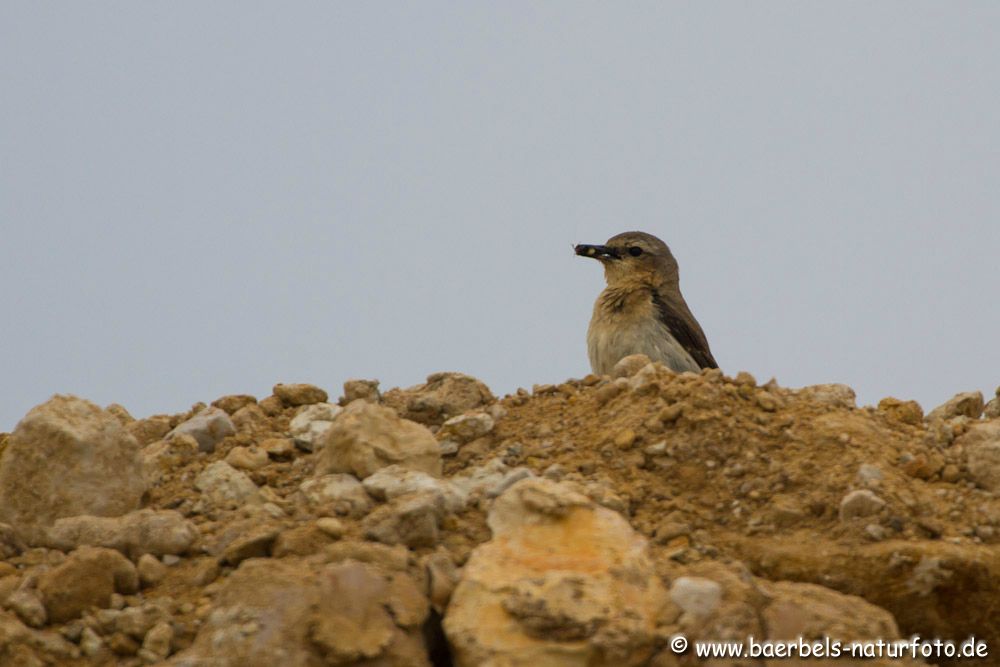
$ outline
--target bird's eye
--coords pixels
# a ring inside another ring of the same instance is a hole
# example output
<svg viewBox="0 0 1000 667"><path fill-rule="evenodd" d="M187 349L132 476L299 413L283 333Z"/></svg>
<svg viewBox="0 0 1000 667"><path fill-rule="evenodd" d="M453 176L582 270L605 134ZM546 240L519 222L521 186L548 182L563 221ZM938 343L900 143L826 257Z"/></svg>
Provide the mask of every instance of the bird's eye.
<svg viewBox="0 0 1000 667"><path fill-rule="evenodd" d="M626 249L631 256L636 257L642 255L643 251L642 249L638 247L633 246Z"/></svg>

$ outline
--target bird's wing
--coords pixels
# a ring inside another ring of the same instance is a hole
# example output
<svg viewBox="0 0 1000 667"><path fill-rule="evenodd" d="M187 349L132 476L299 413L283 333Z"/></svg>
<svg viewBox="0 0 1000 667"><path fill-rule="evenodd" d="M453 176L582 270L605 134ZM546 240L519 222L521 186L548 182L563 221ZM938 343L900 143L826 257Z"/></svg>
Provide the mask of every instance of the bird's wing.
<svg viewBox="0 0 1000 667"><path fill-rule="evenodd" d="M660 321L667 327L671 334L677 341L691 356L701 368L719 368L709 348L705 335L684 304L672 304L662 298L654 289L651 295Z"/></svg>

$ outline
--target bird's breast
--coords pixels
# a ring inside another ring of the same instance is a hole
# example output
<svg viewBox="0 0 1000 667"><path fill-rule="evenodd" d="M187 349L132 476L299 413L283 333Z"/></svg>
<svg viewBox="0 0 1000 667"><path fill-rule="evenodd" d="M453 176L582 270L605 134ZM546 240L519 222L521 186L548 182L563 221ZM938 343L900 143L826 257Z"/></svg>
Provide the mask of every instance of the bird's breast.
<svg viewBox="0 0 1000 667"><path fill-rule="evenodd" d="M600 375L610 374L614 366L620 359L633 354L642 354L679 372L690 370L696 372L701 369L695 360L673 336L665 324L660 321L650 294L640 292L624 294L615 292L608 289L598 298L588 331L588 354L593 372Z"/></svg>

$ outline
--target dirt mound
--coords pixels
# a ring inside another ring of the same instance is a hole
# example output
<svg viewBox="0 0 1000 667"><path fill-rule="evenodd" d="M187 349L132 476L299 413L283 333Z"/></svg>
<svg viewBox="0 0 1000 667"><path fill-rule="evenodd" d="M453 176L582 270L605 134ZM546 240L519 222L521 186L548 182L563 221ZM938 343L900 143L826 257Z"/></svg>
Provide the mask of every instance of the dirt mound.
<svg viewBox="0 0 1000 667"><path fill-rule="evenodd" d="M31 665L674 665L699 664L691 651L674 653L670 641L682 633L688 640L805 639L981 638L1000 649L1000 410L977 394L962 394L925 417L918 404L893 399L858 409L850 388L830 384L794 390L716 371L680 374L632 359L617 378L589 376L496 399L482 383L462 374L438 373L417 387L380 392L374 381L349 381L337 403L311 385L278 385L267 399L230 395L182 414L135 420L120 405L101 410L77 398L60 397L31 411L31 420L0 439L0 494L18 492L0 535L0 664ZM34 474L49 480L50 470L69 470L57 498L23 491ZM104 476L73 463L93 444L118 464ZM140 508L101 505L101 485L109 492L144 490ZM711 664L763 664L762 660L725 658ZM1000 664L991 658L962 664ZM909 664L875 659L864 664Z"/></svg>

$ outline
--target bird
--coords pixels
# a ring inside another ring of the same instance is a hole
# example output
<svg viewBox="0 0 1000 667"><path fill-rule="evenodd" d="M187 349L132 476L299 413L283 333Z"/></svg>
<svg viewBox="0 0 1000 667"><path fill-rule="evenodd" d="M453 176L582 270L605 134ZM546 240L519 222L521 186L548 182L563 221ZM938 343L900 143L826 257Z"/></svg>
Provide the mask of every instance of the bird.
<svg viewBox="0 0 1000 667"><path fill-rule="evenodd" d="M680 291L678 264L667 244L652 234L633 231L612 236L604 245L576 244L573 249L577 255L597 259L603 265L607 286L596 299L587 334L588 355L592 371L599 375L609 375L617 362L628 355L643 354L653 361L661 363L677 372L692 371L718 367L702 328L691 312Z"/></svg>

